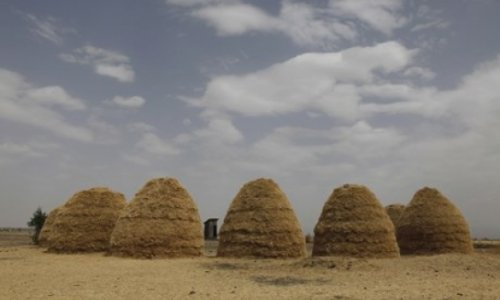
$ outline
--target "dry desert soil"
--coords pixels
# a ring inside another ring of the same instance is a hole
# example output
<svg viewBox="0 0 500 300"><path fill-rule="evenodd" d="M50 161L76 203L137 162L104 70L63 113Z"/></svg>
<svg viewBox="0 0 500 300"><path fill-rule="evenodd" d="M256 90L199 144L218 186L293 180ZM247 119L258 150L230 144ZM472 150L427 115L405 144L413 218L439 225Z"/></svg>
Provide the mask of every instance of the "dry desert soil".
<svg viewBox="0 0 500 300"><path fill-rule="evenodd" d="M110 257L101 254L59 254L46 253L45 249L30 245L27 232L0 232L0 299L223 299L500 299L500 242L480 242L474 255L464 255L406 256L395 259L356 259L336 257L286 260L223 259L214 257L216 244L212 242L206 245L206 257L183 259L160 259L146 260Z"/></svg>

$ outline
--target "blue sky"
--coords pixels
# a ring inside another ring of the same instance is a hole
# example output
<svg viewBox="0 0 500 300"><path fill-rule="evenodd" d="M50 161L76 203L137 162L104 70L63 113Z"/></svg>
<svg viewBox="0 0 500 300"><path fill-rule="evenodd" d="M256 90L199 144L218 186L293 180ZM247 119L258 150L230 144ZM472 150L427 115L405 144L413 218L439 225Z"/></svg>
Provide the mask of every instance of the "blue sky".
<svg viewBox="0 0 500 300"><path fill-rule="evenodd" d="M37 205L48 211L65 202L74 192L94 186L108 186L127 195L128 200L150 177L175 176L187 187L199 205L202 218L217 217L222 219L233 197L245 182L258 177L272 177L288 195L306 232L311 232L323 206L332 189L348 182L370 186L384 205L397 202L407 203L422 186L436 186L462 209L476 237L500 237L498 189L500 160L500 41L498 37L500 2L492 0L470 1L351 0L281 1L210 0L122 1L11 1L0 3L0 226L23 226Z"/></svg>

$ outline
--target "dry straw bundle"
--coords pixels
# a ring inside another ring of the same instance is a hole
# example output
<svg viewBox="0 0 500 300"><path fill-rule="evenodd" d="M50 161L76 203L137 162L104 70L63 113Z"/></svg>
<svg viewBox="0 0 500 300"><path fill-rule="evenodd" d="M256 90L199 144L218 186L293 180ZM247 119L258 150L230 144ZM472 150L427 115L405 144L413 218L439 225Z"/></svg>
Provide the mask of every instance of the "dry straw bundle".
<svg viewBox="0 0 500 300"><path fill-rule="evenodd" d="M385 207L386 212L390 218L396 228L397 228L397 224L402 213L405 208L406 207L402 204L392 204Z"/></svg>
<svg viewBox="0 0 500 300"><path fill-rule="evenodd" d="M313 248L313 256L331 256L335 255L342 256L367 257L399 257L399 250L396 241L394 226L376 196L365 186L348 184L335 189L325 204L322 213L316 226Z"/></svg>
<svg viewBox="0 0 500 300"><path fill-rule="evenodd" d="M222 257L249 257L272 258L285 258L302 257L306 255L304 235L298 220L285 194L273 180L261 178L247 183L240 190L230 205L220 232L217 256Z"/></svg>
<svg viewBox="0 0 500 300"><path fill-rule="evenodd" d="M104 251L108 249L110 236L121 211L126 206L126 201L123 194L115 192L107 188L99 187L81 191L75 194L59 209L54 222L51 228L51 232L48 238L49 251L60 252L93 252Z"/></svg>
<svg viewBox="0 0 500 300"><path fill-rule="evenodd" d="M459 209L454 205L436 189L425 187L417 191L410 203L405 209L398 222L397 233L398 242L401 249L401 254L428 254L451 253L471 253L473 250L472 242L468 225Z"/></svg>
<svg viewBox="0 0 500 300"><path fill-rule="evenodd" d="M203 239L201 221L197 206L185 188L175 178L158 178L150 180L136 195L134 199L125 209L121 215L111 236L110 254L120 256L128 256L142 258L165 257L177 257L198 256L202 255Z"/></svg>
<svg viewBox="0 0 500 300"><path fill-rule="evenodd" d="M53 209L48 215L44 223L41 231L39 237L38 242L39 246L46 247L48 246L48 239L52 231L52 227L56 219L56 216L60 209L60 207Z"/></svg>

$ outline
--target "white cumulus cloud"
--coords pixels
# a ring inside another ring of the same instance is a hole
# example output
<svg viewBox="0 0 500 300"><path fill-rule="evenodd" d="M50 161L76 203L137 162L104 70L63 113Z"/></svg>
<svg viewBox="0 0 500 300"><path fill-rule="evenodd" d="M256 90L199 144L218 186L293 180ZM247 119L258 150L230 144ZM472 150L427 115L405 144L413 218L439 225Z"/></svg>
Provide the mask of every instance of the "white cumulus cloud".
<svg viewBox="0 0 500 300"><path fill-rule="evenodd" d="M405 70L404 75L410 77L420 78L424 80L430 80L434 78L435 77L435 73L431 70L427 68L425 68L413 66L414 67L409 68Z"/></svg>
<svg viewBox="0 0 500 300"><path fill-rule="evenodd" d="M379 0L375 1L369 0L331 0L330 5L336 14L345 17L350 17L363 22L373 28L387 35L391 35L394 30L405 25L408 20L401 14L401 10L403 7L403 0Z"/></svg>
<svg viewBox="0 0 500 300"><path fill-rule="evenodd" d="M146 100L142 97L138 96L126 97L119 96L115 96L111 101L112 101L112 103L118 106L128 108L138 108L143 106L146 102Z"/></svg>
<svg viewBox="0 0 500 300"><path fill-rule="evenodd" d="M147 154L162 156L167 156L179 154L179 150L172 144L162 139L156 134L151 132L147 132L142 135L141 139L137 143L135 147Z"/></svg>
<svg viewBox="0 0 500 300"><path fill-rule="evenodd" d="M39 88L34 87L29 83L20 75L14 72L0 68L0 118L13 122L25 124L44 129L63 137L81 141L88 142L93 140L93 133L87 128L80 126L76 126L67 121L65 117L54 106L58 106L62 109L69 110L85 110L85 105L82 100L72 97L62 88L58 86L51 86Z"/></svg>
<svg viewBox="0 0 500 300"><path fill-rule="evenodd" d="M230 1L200 0L181 1L177 0L166 0L167 5L182 7L188 11L188 15L201 20L214 29L220 36L232 36L241 35L253 32L272 33L280 33L287 36L298 45L309 47L323 47L328 50L342 41L355 41L367 27L391 37L394 30L408 24L409 18L403 15L403 0L380 0L376 1L364 0L331 0L328 4L320 5L304 1L281 1L281 8L277 14L272 14L251 3L237 0Z"/></svg>
<svg viewBox="0 0 500 300"><path fill-rule="evenodd" d="M240 1L238 0L166 0L165 3L172 5L174 5L186 7L198 6L203 5L213 4L222 3L235 3Z"/></svg>
<svg viewBox="0 0 500 300"><path fill-rule="evenodd" d="M50 16L46 17L38 17L32 14L26 13L21 13L25 20L31 25L30 30L33 35L40 37L58 46L62 45L64 41L64 35L69 34L73 34L77 31L73 28L62 26L55 18Z"/></svg>
<svg viewBox="0 0 500 300"><path fill-rule="evenodd" d="M83 47L75 49L72 53L64 53L59 56L65 62L92 66L96 74L113 78L121 82L133 82L135 78L135 73L130 63L130 58L127 56L118 52L87 45Z"/></svg>
<svg viewBox="0 0 500 300"><path fill-rule="evenodd" d="M192 15L205 21L211 26L212 26L222 35L237 35L245 33L249 31L273 31L278 25L277 20L260 9L251 5L240 3L230 4L203 7L192 12Z"/></svg>
<svg viewBox="0 0 500 300"><path fill-rule="evenodd" d="M354 47L339 52L323 53L306 53L260 71L240 76L222 76L216 77L209 82L202 97L190 103L213 110L233 112L248 116L254 116L284 114L306 110L316 110L338 118L351 119L358 117L358 106L359 96L355 84L371 83L379 72L383 74L400 71L410 64L415 51L408 49L396 42L387 42L370 47Z"/></svg>
<svg viewBox="0 0 500 300"><path fill-rule="evenodd" d="M194 134L198 137L208 141L219 143L235 143L243 140L243 135L234 125L230 120L222 118L214 118L210 120L209 119L207 127L197 130Z"/></svg>
<svg viewBox="0 0 500 300"><path fill-rule="evenodd" d="M220 36L235 36L252 32L281 33L287 36L298 45L311 47L316 46L329 46L341 40L352 40L356 38L358 33L351 23L342 22L327 9L315 7L309 4L286 1L282 2L280 11L278 15L273 15L254 5L238 1L197 1L191 5L181 4L177 1L166 1L171 5L177 5L189 8L189 15L203 21L209 26L214 28Z"/></svg>
<svg viewBox="0 0 500 300"><path fill-rule="evenodd" d="M38 103L46 105L58 105L67 109L72 110L81 110L85 109L84 103L79 99L75 98L71 96L62 88L58 86L46 86L48 87L37 88L28 90L26 94L27 97L34 100Z"/></svg>

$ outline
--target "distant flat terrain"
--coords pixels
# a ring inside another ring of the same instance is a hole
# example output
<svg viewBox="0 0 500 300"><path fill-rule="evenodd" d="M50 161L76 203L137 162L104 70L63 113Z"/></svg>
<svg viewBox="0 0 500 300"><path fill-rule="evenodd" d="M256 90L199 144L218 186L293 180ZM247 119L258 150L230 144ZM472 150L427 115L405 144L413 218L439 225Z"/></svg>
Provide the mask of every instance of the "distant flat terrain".
<svg viewBox="0 0 500 300"><path fill-rule="evenodd" d="M485 241L485 247L479 248L474 255L443 255L416 257L408 256L397 259L310 258L286 260L224 259L213 257L218 242L207 242L205 258L144 260L108 257L101 253L64 255L50 254L40 247L25 245L3 246L7 243L29 242L29 237L15 234L0 243L0 299L7 299L240 299L498 299L500 292L500 243L496 241ZM7 234L0 232L0 239L4 239Z"/></svg>
<svg viewBox="0 0 500 300"><path fill-rule="evenodd" d="M30 245L31 243L31 231L30 231L26 229L8 229L0 228L0 247L18 246L23 245Z"/></svg>

